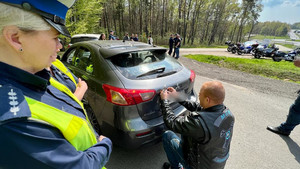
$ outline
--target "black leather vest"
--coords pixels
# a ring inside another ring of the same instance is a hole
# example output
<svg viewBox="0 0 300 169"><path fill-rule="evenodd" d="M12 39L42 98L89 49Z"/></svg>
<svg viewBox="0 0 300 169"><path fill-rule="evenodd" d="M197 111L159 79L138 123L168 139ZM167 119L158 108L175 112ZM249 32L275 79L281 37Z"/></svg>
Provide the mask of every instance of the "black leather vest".
<svg viewBox="0 0 300 169"><path fill-rule="evenodd" d="M233 115L229 109L225 109L224 111L220 112L198 112L202 119L201 121L202 125L205 125L208 129L206 134L209 138L205 139L203 143L200 143L195 140L191 140L190 137L188 141L190 145L187 156L189 166L193 169L224 169L227 158L228 160L229 154L230 144L233 132L234 119Z"/></svg>

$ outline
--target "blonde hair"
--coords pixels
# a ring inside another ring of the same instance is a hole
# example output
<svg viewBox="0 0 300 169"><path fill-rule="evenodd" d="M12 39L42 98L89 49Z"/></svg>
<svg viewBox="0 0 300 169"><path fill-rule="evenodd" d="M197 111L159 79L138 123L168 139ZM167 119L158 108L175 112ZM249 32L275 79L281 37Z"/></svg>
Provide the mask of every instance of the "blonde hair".
<svg viewBox="0 0 300 169"><path fill-rule="evenodd" d="M50 30L51 26L44 20L38 15L31 12L26 11L22 9L15 7L2 3L0 3L0 29L1 33L3 29L6 26L16 26L20 28L22 30L33 31L46 30Z"/></svg>

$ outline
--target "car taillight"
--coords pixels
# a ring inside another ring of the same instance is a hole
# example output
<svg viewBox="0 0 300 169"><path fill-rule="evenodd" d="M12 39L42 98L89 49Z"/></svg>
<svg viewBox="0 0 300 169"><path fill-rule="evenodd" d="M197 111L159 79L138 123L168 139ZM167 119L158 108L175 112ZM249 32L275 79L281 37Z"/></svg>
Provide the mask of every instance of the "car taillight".
<svg viewBox="0 0 300 169"><path fill-rule="evenodd" d="M191 70L190 81L193 82L194 82L196 74L195 76L195 74L193 70Z"/></svg>
<svg viewBox="0 0 300 169"><path fill-rule="evenodd" d="M152 99L155 95L156 91L155 90L139 89L129 89L119 88L105 84L103 84L103 88L105 92L107 97L107 101L108 101L115 104L124 106L133 105L148 101Z"/></svg>

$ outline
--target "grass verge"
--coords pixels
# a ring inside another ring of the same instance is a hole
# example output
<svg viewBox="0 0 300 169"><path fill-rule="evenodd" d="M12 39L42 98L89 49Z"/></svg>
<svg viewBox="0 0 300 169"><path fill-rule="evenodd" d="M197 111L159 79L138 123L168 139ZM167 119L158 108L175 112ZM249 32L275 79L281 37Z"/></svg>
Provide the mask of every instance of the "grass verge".
<svg viewBox="0 0 300 169"><path fill-rule="evenodd" d="M300 83L300 73L299 68L293 65L293 62L284 61L278 62L274 62L273 60L265 59L252 59L234 58L217 56L209 55L185 55L185 57L193 59L198 61L201 62L218 65L218 66L241 71L257 75L259 75L271 78Z"/></svg>
<svg viewBox="0 0 300 169"><path fill-rule="evenodd" d="M257 39L261 40L266 39L290 39L290 37L288 36L267 36L261 35L257 35L250 38L253 39Z"/></svg>
<svg viewBox="0 0 300 169"><path fill-rule="evenodd" d="M290 48L292 49L296 47L295 45L291 44L285 44L281 43L277 43L275 44L281 45L285 47Z"/></svg>

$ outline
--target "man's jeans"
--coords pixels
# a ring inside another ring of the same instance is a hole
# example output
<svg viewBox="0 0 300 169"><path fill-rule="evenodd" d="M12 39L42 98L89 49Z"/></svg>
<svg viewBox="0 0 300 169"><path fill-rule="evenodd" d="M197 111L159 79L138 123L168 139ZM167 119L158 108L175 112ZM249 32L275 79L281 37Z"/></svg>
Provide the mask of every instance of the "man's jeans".
<svg viewBox="0 0 300 169"><path fill-rule="evenodd" d="M176 56L175 59L178 59L179 57L179 49L181 48L175 48L175 52Z"/></svg>
<svg viewBox="0 0 300 169"><path fill-rule="evenodd" d="M286 122L282 123L279 128L284 131L289 132L291 132L295 127L296 126L299 124L300 124L300 95L298 95L297 99L295 101L290 107L288 116Z"/></svg>
<svg viewBox="0 0 300 169"><path fill-rule="evenodd" d="M184 156L183 158L182 144L181 139L173 132L169 130L163 134L162 142L163 140L163 146L172 169L176 169L181 168L182 165L185 168L183 169L188 169L187 165L185 163Z"/></svg>

